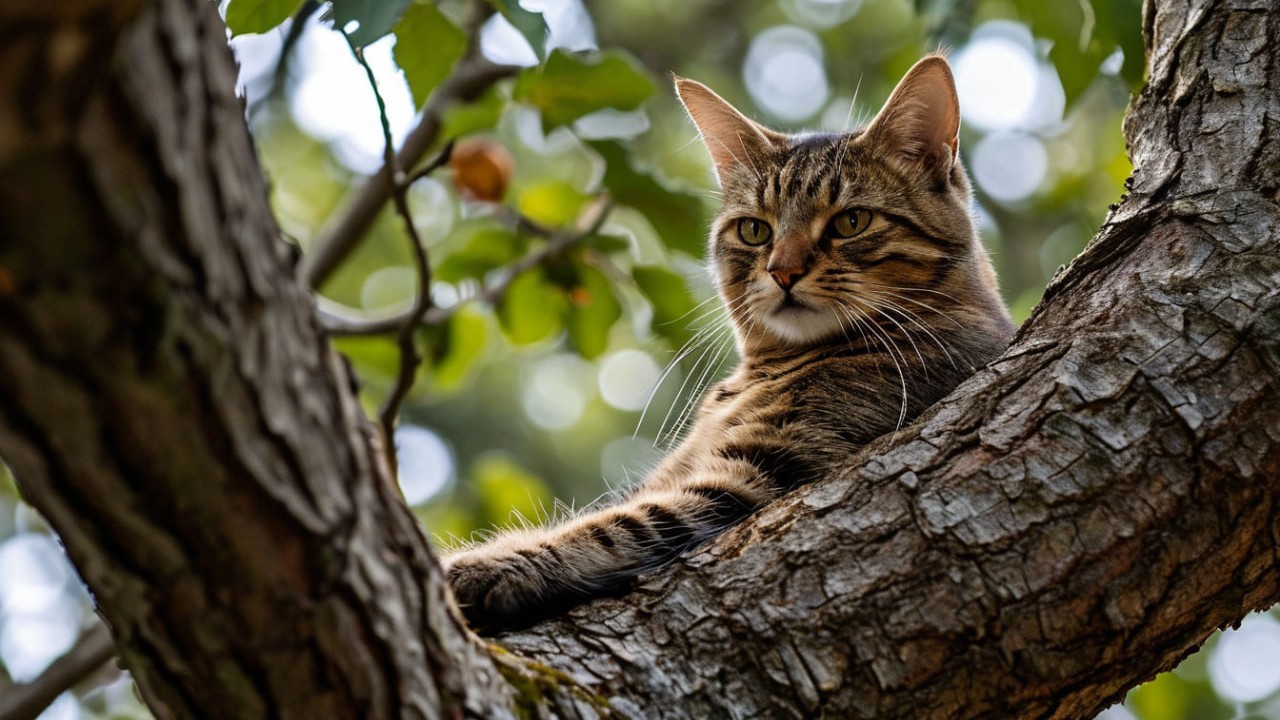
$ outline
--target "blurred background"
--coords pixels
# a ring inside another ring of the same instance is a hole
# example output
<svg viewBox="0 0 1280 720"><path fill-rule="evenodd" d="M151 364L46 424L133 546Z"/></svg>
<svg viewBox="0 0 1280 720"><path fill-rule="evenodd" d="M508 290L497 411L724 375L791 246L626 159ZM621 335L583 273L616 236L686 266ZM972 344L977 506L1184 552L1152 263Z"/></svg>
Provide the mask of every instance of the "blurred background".
<svg viewBox="0 0 1280 720"><path fill-rule="evenodd" d="M682 427L699 392L734 363L733 348L703 266L702 246L717 194L707 155L669 88L671 72L703 81L758 121L781 130L843 130L870 120L901 75L925 52L947 50L956 75L963 113L961 153L978 193L974 210L1017 321L1026 318L1049 278L1084 246L1121 194L1130 169L1119 127L1130 93L1142 84L1140 0L934 0L608 0L502 1L480 30L482 52L493 61L528 68L447 115L442 139L485 140L479 147L512 171L493 204L466 198L445 170L413 184L408 200L436 271L431 293L437 306L465 305L421 333L429 355L397 430L402 489L428 530L445 546L475 537L486 528L546 518L641 476ZM305 251L383 157L379 112L365 73L323 12L302 12L274 28L243 26L235 13L256 0L232 0L229 14L247 107L281 227ZM0 465L0 684L30 680L69 648L92 619L92 605L43 520L19 499L13 482ZM1273 609L1216 636L1178 668L1137 689L1101 718L1156 720L1280 717L1280 617ZM462 23L472 0L445 0L433 6L413 5L404 23L366 48L397 143L414 127L422 101L463 51ZM377 317L410 305L417 284L406 234L389 207L377 218L364 243L320 287L321 307ZM514 280L495 307L468 301L500 278L504 266L543 245L545 238L511 229L498 203L553 231L574 228L604 192L614 203L603 225L578 245ZM56 702L43 718L149 718L125 674L109 667ZM393 337L355 335L334 338L362 379L362 399L372 413L392 385L398 359Z"/></svg>

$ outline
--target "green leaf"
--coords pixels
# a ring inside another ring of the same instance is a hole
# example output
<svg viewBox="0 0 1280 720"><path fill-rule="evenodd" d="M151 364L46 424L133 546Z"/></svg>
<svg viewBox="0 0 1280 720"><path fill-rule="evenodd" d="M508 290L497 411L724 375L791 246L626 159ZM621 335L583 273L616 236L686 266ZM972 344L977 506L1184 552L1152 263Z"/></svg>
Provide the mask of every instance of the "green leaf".
<svg viewBox="0 0 1280 720"><path fill-rule="evenodd" d="M651 173L636 169L631 163L631 155L624 146L615 141L598 141L589 143L605 161L606 166L603 183L616 202L633 208L645 216L668 247L681 250L695 257L701 257L704 249L708 217L707 209L701 197L695 193L666 185Z"/></svg>
<svg viewBox="0 0 1280 720"><path fill-rule="evenodd" d="M697 306L683 276L666 268L658 266L635 266L632 272L633 277L642 293L653 308L652 328L654 332L682 345L691 335L688 324L692 321L688 314Z"/></svg>
<svg viewBox="0 0 1280 720"><path fill-rule="evenodd" d="M560 329L562 317L567 305L567 300L562 290L549 282L542 268L534 268L516 277L506 291L497 307L498 318L505 333L512 343L519 345L530 344L544 339Z"/></svg>
<svg viewBox="0 0 1280 720"><path fill-rule="evenodd" d="M493 4L509 23L519 31L524 38L528 41L539 61L545 60L546 55L546 41L548 34L548 27L542 13L528 10L521 6L518 0L493 0Z"/></svg>
<svg viewBox="0 0 1280 720"><path fill-rule="evenodd" d="M1091 37L1082 37L1086 21L1085 11L1079 2L1045 2L1041 0L1018 0L1019 13L1028 23L1033 34L1052 41L1049 57L1056 67L1064 92L1067 107L1070 108L1097 75L1103 57L1097 49L1097 45Z"/></svg>
<svg viewBox="0 0 1280 720"><path fill-rule="evenodd" d="M397 346L392 338L381 336L351 336L333 338L333 346L351 362L359 376L367 382L381 383L390 381L399 371L399 354Z"/></svg>
<svg viewBox="0 0 1280 720"><path fill-rule="evenodd" d="M621 307L615 295L612 283L598 269L579 262L575 264L579 283L569 291L570 306L566 323L571 346L585 359L595 359L607 349L609 333L615 323L621 316Z"/></svg>
<svg viewBox="0 0 1280 720"><path fill-rule="evenodd" d="M479 131L494 128L507 104L506 98L498 87L492 87L486 93L476 100L468 103L455 103L445 110L442 123L441 137L446 140L456 138Z"/></svg>
<svg viewBox="0 0 1280 720"><path fill-rule="evenodd" d="M631 249L631 243L629 239L623 236L610 234L595 234L585 240L586 245L599 251L608 254L623 252Z"/></svg>
<svg viewBox="0 0 1280 720"><path fill-rule="evenodd" d="M277 27L292 15L301 4L302 0L230 0L226 10L226 24L234 36L255 33L262 33Z"/></svg>
<svg viewBox="0 0 1280 720"><path fill-rule="evenodd" d="M535 106L541 113L544 131L548 132L587 114L605 108L635 110L654 90L654 84L630 56L615 52L580 57L557 49L544 64L522 73L516 81L514 99Z"/></svg>
<svg viewBox="0 0 1280 720"><path fill-rule="evenodd" d="M334 27L340 31L346 33L351 43L358 47L366 47L391 31L412 0L332 0ZM352 32L347 34L345 29L354 20L359 26Z"/></svg>
<svg viewBox="0 0 1280 720"><path fill-rule="evenodd" d="M1142 33L1142 0L1090 0L1097 19L1095 34L1103 44L1103 50L1110 54L1109 48L1119 47L1125 56L1120 73L1133 91L1139 90L1144 83L1145 61L1145 48Z"/></svg>
<svg viewBox="0 0 1280 720"><path fill-rule="evenodd" d="M520 257L523 251L524 244L520 238L504 228L488 226L480 228L472 232L460 248L448 254L435 271L434 278L451 284L467 278L481 279L491 271L514 261Z"/></svg>
<svg viewBox="0 0 1280 720"><path fill-rule="evenodd" d="M395 28L396 43L393 51L396 62L403 71L417 108L421 108L431 93L447 75L466 50L467 35L432 4L414 3L405 10L403 17Z"/></svg>
<svg viewBox="0 0 1280 720"><path fill-rule="evenodd" d="M457 388L478 371L480 365L479 360L488 346L488 322L483 314L469 307L463 307L449 321L443 344L432 368L432 383L437 390L452 390Z"/></svg>
<svg viewBox="0 0 1280 720"><path fill-rule="evenodd" d="M552 179L533 184L520 191L516 204L521 213L540 225L547 227L562 227L570 225L578 217L590 197L580 192L570 183L564 180Z"/></svg>

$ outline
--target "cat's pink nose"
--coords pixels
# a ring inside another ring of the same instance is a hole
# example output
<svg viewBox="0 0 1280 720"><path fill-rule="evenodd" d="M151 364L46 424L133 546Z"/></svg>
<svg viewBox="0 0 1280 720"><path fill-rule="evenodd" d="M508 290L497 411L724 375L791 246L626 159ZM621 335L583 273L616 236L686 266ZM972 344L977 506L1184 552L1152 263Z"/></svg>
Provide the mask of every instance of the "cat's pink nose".
<svg viewBox="0 0 1280 720"><path fill-rule="evenodd" d="M807 268L796 267L794 268L782 268L770 270L770 273L777 283L783 290L788 291L792 288L797 281L806 274Z"/></svg>

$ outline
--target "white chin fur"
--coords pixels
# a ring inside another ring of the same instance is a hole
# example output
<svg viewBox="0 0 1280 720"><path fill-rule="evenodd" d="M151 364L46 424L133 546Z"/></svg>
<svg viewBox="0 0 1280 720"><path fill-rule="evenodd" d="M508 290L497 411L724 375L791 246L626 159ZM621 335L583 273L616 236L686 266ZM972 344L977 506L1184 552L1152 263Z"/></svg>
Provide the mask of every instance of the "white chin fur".
<svg viewBox="0 0 1280 720"><path fill-rule="evenodd" d="M765 314L762 325L780 341L795 345L804 345L833 337L842 332L842 327L836 315L828 309L807 307L803 308L794 307L776 310Z"/></svg>

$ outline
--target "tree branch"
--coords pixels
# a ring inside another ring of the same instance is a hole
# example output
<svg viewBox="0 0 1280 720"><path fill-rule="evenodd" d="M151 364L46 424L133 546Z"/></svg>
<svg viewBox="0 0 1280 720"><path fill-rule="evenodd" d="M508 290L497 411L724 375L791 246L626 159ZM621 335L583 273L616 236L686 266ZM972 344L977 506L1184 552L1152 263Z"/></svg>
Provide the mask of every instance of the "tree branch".
<svg viewBox="0 0 1280 720"><path fill-rule="evenodd" d="M432 308L431 285L432 274L427 251L420 237L408 206L407 193L409 182L398 163L385 103L372 69L366 61L360 48L356 47L344 31L344 36L356 60L364 70L376 100L384 142L384 165L390 172L393 204L410 241L418 282L418 288L411 307L397 331L397 343L400 357L398 373L394 384L379 410L378 419L382 434L383 450L388 467L393 475L399 475L394 431L401 405L411 389L422 358L415 341L417 331L425 314ZM444 150L436 160L447 157Z"/></svg>
<svg viewBox="0 0 1280 720"><path fill-rule="evenodd" d="M5 689L0 698L0 720L34 720L60 695L85 679L115 655L115 648L106 626L100 623L96 624L81 636L71 650L56 660L37 678L29 683L20 683Z"/></svg>
<svg viewBox="0 0 1280 720"><path fill-rule="evenodd" d="M547 243L516 261L503 270L502 278L483 289L473 297L462 299L446 308L434 307L422 316L420 325L437 326L449 321L464 305L477 300L493 306L500 302L512 282L522 274L559 255L569 248L595 235L607 220L612 204L607 196L601 196L588 208L579 224L580 229L569 231L555 230L543 227L532 220L507 207L500 207L499 212L508 224L524 232L546 238ZM321 298L318 309L319 318L326 331L333 336L381 335L394 331L410 318L410 311L404 311L383 317L370 317Z"/></svg>
<svg viewBox="0 0 1280 720"><path fill-rule="evenodd" d="M501 636L503 646L564 672L610 702L622 717L1087 718L1196 649L1212 631L1280 600L1280 324L1280 135L1266 118L1280 117L1280 51L1265 40L1280 34L1280 13L1270 4L1241 0L1170 0L1146 5L1153 74L1125 126L1137 173L1132 192L1082 254L1058 278L1006 354L909 427L851 458L847 470L797 491L688 559L648 579L623 600L603 600L526 631Z"/></svg>

